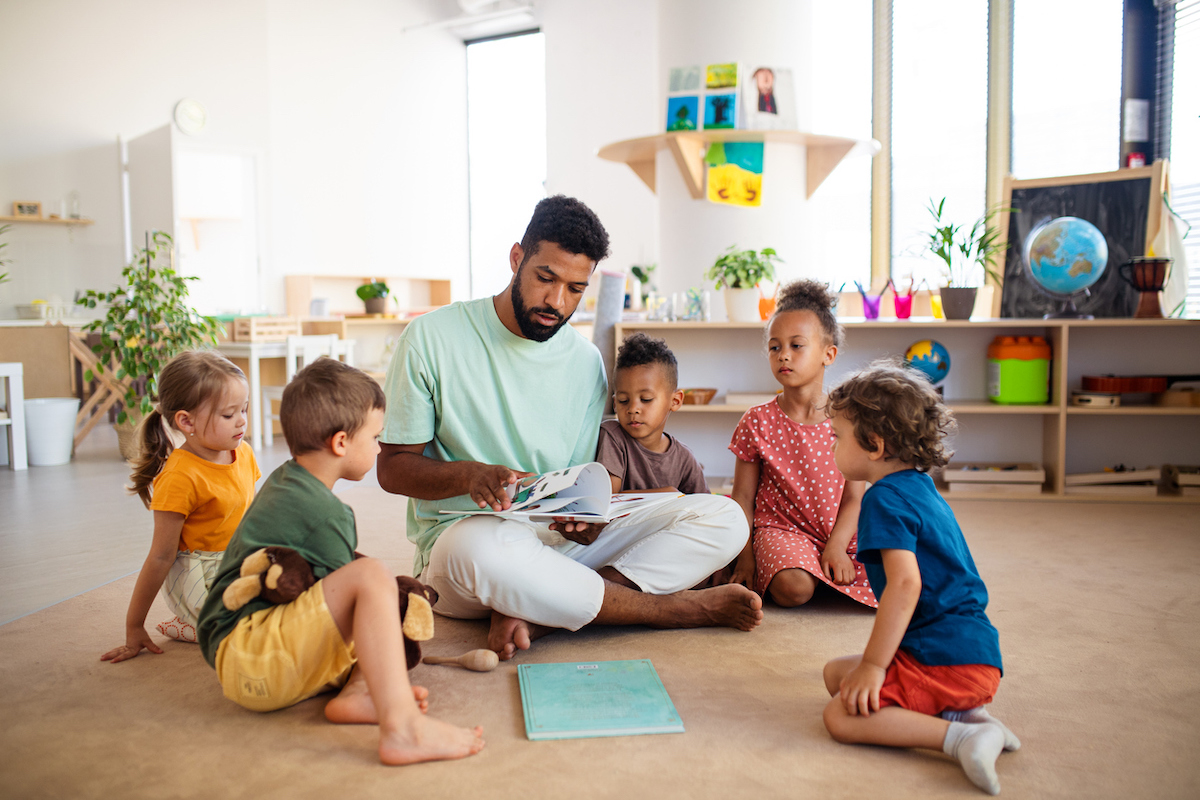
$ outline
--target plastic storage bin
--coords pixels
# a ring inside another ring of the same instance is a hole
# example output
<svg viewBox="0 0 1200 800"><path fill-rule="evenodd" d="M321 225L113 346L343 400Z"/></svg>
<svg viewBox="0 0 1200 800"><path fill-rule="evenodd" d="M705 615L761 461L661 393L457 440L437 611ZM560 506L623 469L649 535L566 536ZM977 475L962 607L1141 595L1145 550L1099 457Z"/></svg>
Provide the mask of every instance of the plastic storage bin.
<svg viewBox="0 0 1200 800"><path fill-rule="evenodd" d="M1043 404L1049 402L1049 387L1051 348L1042 336L999 336L994 339L987 349L988 369L988 399L999 404Z"/></svg>
<svg viewBox="0 0 1200 800"><path fill-rule="evenodd" d="M69 463L72 455L76 417L81 402L76 398L34 398L25 400L26 439L29 466L53 466Z"/></svg>

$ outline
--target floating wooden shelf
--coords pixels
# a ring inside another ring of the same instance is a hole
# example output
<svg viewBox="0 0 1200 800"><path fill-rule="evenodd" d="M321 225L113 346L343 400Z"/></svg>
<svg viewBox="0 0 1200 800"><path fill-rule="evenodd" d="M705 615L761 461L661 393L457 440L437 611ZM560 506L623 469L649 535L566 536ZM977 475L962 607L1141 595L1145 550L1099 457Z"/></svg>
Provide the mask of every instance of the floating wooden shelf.
<svg viewBox="0 0 1200 800"><path fill-rule="evenodd" d="M81 225L85 226L94 224L94 220L90 219L50 218L18 216L0 216L0 224L9 223L28 223L43 224L64 225L68 226Z"/></svg>
<svg viewBox="0 0 1200 800"><path fill-rule="evenodd" d="M692 197L699 200L705 196L703 159L709 144L716 142L777 142L806 146L806 196L810 197L843 158L856 148L871 155L879 153L880 145L876 140L862 140L784 130L715 130L670 132L616 142L600 148L597 156L607 160L627 164L651 190L656 192L656 154L661 149L669 149L674 157Z"/></svg>

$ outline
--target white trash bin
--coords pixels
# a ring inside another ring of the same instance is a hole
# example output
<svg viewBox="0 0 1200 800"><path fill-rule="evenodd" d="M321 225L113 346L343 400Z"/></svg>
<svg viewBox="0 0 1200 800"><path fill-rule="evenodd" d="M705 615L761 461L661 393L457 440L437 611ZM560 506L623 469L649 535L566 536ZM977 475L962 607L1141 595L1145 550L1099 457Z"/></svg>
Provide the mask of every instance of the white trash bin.
<svg viewBox="0 0 1200 800"><path fill-rule="evenodd" d="M80 404L78 398L33 398L25 400L26 436L29 466L51 466L69 463L72 455L75 423Z"/></svg>

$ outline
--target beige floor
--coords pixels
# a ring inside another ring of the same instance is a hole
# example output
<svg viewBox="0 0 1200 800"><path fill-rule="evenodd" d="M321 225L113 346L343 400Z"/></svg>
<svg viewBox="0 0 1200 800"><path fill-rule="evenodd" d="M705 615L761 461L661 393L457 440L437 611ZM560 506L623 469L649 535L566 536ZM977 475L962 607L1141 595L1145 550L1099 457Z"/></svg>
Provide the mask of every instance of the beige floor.
<svg viewBox="0 0 1200 800"><path fill-rule="evenodd" d="M828 597L796 611L769 607L764 625L755 632L603 629L547 637L521 658L522 662L652 658L688 729L681 735L542 742L525 740L514 663L482 675L449 668L421 666L412 675L434 694L431 713L460 724L484 724L489 747L469 761L393 769L377 766L371 728L326 725L318 698L277 714L253 715L227 702L195 647L168 643L165 654L114 666L98 662L99 653L119 642L125 605L148 538L144 511L110 497L120 467L89 467L87 458L59 473L41 524L27 524L6 502L43 477L0 472L0 551L6 584L21 576L23 590L2 596L4 619L43 581L66 587L58 596L83 593L0 627L0 797L198 797L635 798L756 797L982 797L941 754L837 745L822 730L820 667L829 658L862 649L872 616L850 602ZM1194 798L1200 795L1200 515L1196 506L973 502L954 503L991 594L990 614L1001 633L1007 673L993 709L1022 737L1024 748L999 760L1003 797ZM341 493L356 510L363 549L406 571L411 551L399 535L404 500L384 494L370 479ZM429 653L453 655L483 644L484 625L440 619ZM134 531L118 556L98 556L123 531Z"/></svg>

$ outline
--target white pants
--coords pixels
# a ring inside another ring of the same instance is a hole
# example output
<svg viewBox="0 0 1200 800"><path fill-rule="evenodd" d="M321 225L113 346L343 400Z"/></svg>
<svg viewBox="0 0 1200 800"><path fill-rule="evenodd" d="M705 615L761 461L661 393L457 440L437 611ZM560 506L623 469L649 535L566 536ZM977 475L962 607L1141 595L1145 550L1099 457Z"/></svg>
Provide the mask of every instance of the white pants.
<svg viewBox="0 0 1200 800"><path fill-rule="evenodd" d="M542 540L557 536L542 525L485 515L465 517L447 528L435 542L422 580L436 589L440 596L434 610L442 615L459 618L487 617L491 610L540 625L577 630L593 620L600 610L604 594L604 581L596 571L609 565L647 593L661 595L691 588L735 558L748 540L749 532L745 514L735 502L721 495L690 495L641 509L608 524L590 546L569 542L552 546Z"/></svg>

